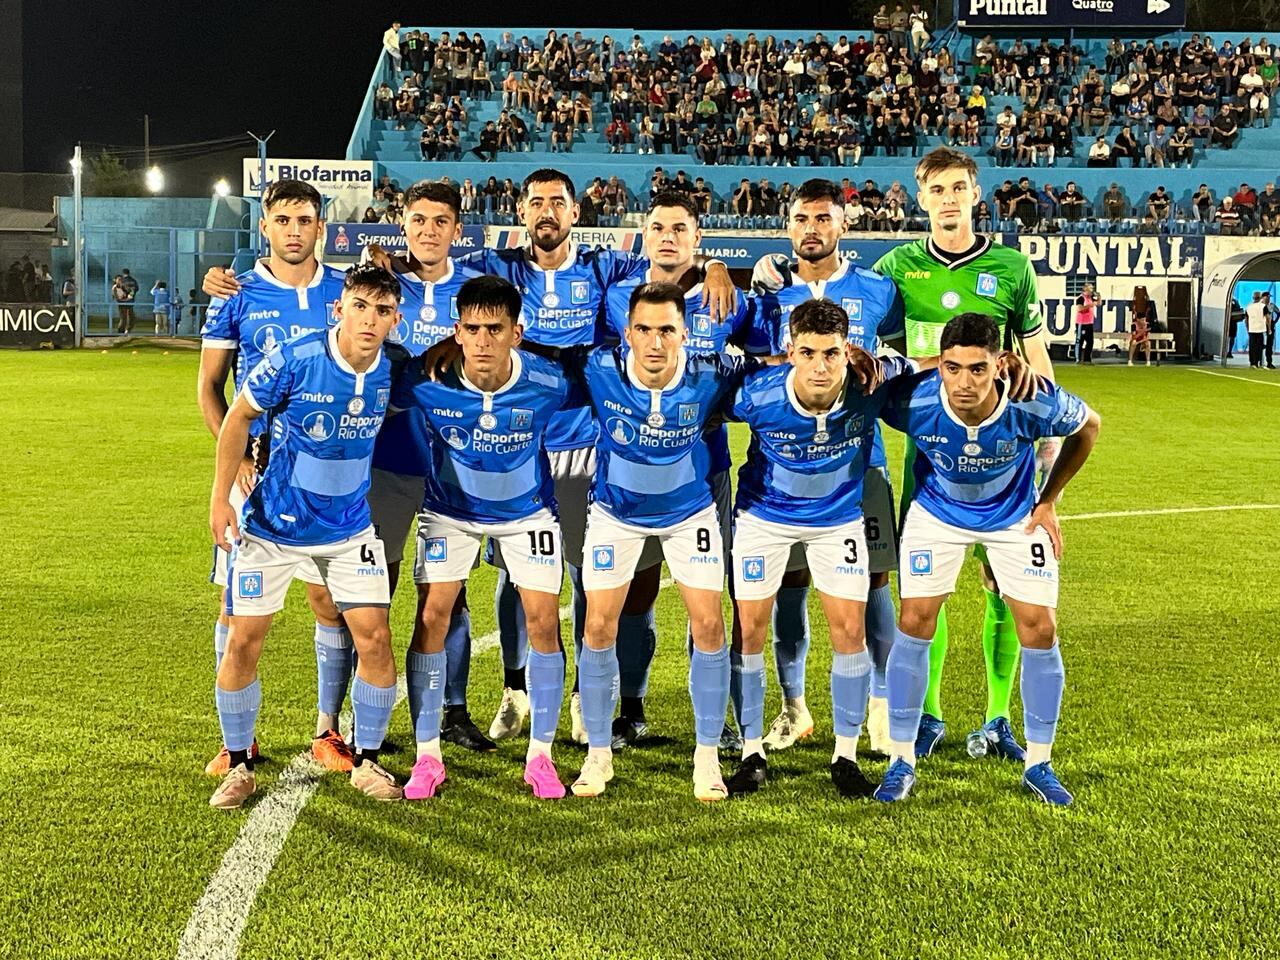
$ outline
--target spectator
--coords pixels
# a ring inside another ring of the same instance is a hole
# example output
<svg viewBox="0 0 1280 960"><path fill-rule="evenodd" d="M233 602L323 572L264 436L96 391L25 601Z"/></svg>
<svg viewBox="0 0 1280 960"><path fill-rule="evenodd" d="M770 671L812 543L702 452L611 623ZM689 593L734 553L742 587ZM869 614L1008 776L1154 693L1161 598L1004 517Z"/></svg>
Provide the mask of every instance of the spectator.
<svg viewBox="0 0 1280 960"><path fill-rule="evenodd" d="M990 206L987 201L983 200L978 203L975 209L974 216L974 225L976 232L985 233L991 232L994 228L992 212Z"/></svg>
<svg viewBox="0 0 1280 960"><path fill-rule="evenodd" d="M1191 215L1194 220L1204 223L1212 222L1214 218L1215 203L1212 193L1203 182L1192 197L1191 202Z"/></svg>
<svg viewBox="0 0 1280 960"><path fill-rule="evenodd" d="M1194 144L1185 125L1178 124L1175 131L1169 141L1166 151L1170 164L1176 168L1180 163L1189 169L1191 165L1194 153Z"/></svg>
<svg viewBox="0 0 1280 960"><path fill-rule="evenodd" d="M613 119L607 126L605 131L606 141L610 144L610 153L624 153L626 145L630 144L633 139L633 134L630 126L622 114L615 114Z"/></svg>
<svg viewBox="0 0 1280 960"><path fill-rule="evenodd" d="M1148 214L1159 223L1165 222L1169 216L1171 204L1171 199L1164 186L1160 184L1155 191L1149 194L1147 201Z"/></svg>
<svg viewBox="0 0 1280 960"><path fill-rule="evenodd" d="M384 33L382 42L383 48L391 60L393 74L398 75L401 71L401 63L402 59L399 36L400 22L394 22Z"/></svg>
<svg viewBox="0 0 1280 960"><path fill-rule="evenodd" d="M62 303L65 305L73 305L76 299L76 288L74 278L69 275L64 281L62 288Z"/></svg>
<svg viewBox="0 0 1280 960"><path fill-rule="evenodd" d="M1264 345L1264 355L1267 369L1275 370L1274 361L1274 351L1275 331L1278 317L1276 305L1272 303L1270 292L1263 291L1261 295L1261 301L1263 305L1266 319L1266 331Z"/></svg>
<svg viewBox="0 0 1280 960"><path fill-rule="evenodd" d="M1214 116L1211 126L1211 144L1221 144L1224 149L1230 149L1234 146L1239 130L1229 104L1223 104L1219 112Z"/></svg>
<svg viewBox="0 0 1280 960"><path fill-rule="evenodd" d="M693 199L698 208L701 213L709 213L711 209L711 205L713 198L711 190L702 177L696 177L694 183Z"/></svg>
<svg viewBox="0 0 1280 960"><path fill-rule="evenodd" d="M116 333L128 333L132 323L132 310L127 315L123 303L128 294L122 283L122 277L117 274L113 279L110 291L110 297L117 307ZM10 291L7 298L12 301L18 301L22 300L20 272L19 264L15 261L9 272L9 284ZM15 279L17 284L17 291L13 290Z"/></svg>
<svg viewBox="0 0 1280 960"><path fill-rule="evenodd" d="M119 300L121 320L124 326L123 332L131 332L135 321L134 312L134 306L139 289L139 283L130 275L130 270L126 268L121 270L120 283L123 295Z"/></svg>
<svg viewBox="0 0 1280 960"><path fill-rule="evenodd" d="M1240 211L1236 208L1232 196L1225 195L1216 211L1215 218L1219 225L1220 234L1228 236L1236 236L1241 234L1241 218Z"/></svg>
<svg viewBox="0 0 1280 960"><path fill-rule="evenodd" d="M1103 197L1103 208L1109 220L1114 223L1120 220L1128 215L1128 203L1123 192L1117 183L1112 182Z"/></svg>
<svg viewBox="0 0 1280 960"><path fill-rule="evenodd" d="M891 47L895 51L907 46L908 42L908 31L910 27L910 16L898 3L889 17L889 36Z"/></svg>
<svg viewBox="0 0 1280 960"><path fill-rule="evenodd" d="M377 223L379 219L379 213L371 206L367 206L361 221L363 223Z"/></svg>
<svg viewBox="0 0 1280 960"><path fill-rule="evenodd" d="M1092 282L1086 282L1080 295L1075 300L1076 354L1076 364L1091 364L1096 320L1100 306L1104 302L1097 296Z"/></svg>
<svg viewBox="0 0 1280 960"><path fill-rule="evenodd" d="M1128 366L1133 366L1133 359L1137 347L1141 346L1144 351L1146 365L1150 366L1150 325L1154 318L1154 306L1150 300L1145 286L1139 284L1135 288L1130 310L1130 335L1128 345Z"/></svg>
<svg viewBox="0 0 1280 960"><path fill-rule="evenodd" d="M474 213L477 209L477 191L474 184L470 178L465 178L459 190L460 206L460 210L463 214Z"/></svg>
<svg viewBox="0 0 1280 960"><path fill-rule="evenodd" d="M1242 183L1233 197L1234 203L1240 213L1241 225L1246 232L1250 232L1257 227L1256 213L1257 195L1253 188L1246 183Z"/></svg>
<svg viewBox="0 0 1280 960"><path fill-rule="evenodd" d="M911 52L913 56L918 56L923 47L931 39L928 29L929 14L924 11L919 3L913 3L909 16Z"/></svg>
<svg viewBox="0 0 1280 960"><path fill-rule="evenodd" d="M1248 336L1249 362L1250 368L1262 368L1268 328L1268 311L1262 300L1261 291L1254 291L1251 302L1245 307L1245 319Z"/></svg>
<svg viewBox="0 0 1280 960"><path fill-rule="evenodd" d="M1074 181L1069 181L1063 193L1059 199L1059 203L1064 219L1070 223L1079 222L1083 217L1086 205L1086 200Z"/></svg>
<svg viewBox="0 0 1280 960"><path fill-rule="evenodd" d="M1118 166L1121 158L1129 158L1133 167L1141 167L1141 150L1132 132L1132 127L1126 123L1113 144L1111 153L1113 164Z"/></svg>
<svg viewBox="0 0 1280 960"><path fill-rule="evenodd" d="M1257 196L1257 210L1259 217L1259 230L1262 235L1275 236L1280 235L1280 191L1277 191L1273 182L1267 182L1263 192Z"/></svg>
<svg viewBox="0 0 1280 960"><path fill-rule="evenodd" d="M387 82L383 81L379 85L375 93L375 117L380 120L391 120L395 118L395 92Z"/></svg>
<svg viewBox="0 0 1280 960"><path fill-rule="evenodd" d="M1147 135L1147 142L1145 150L1146 159L1149 165L1163 168L1166 163L1166 157L1169 146L1171 135L1163 123L1157 123L1154 128Z"/></svg>
<svg viewBox="0 0 1280 960"><path fill-rule="evenodd" d="M551 152L571 152L574 136L574 129L569 113L562 110L556 112L551 134ZM649 153L653 152L651 147ZM646 122L650 119L646 117ZM650 140L652 144L652 135Z"/></svg>
<svg viewBox="0 0 1280 960"><path fill-rule="evenodd" d="M1110 167L1115 165L1112 157L1112 149L1103 136L1099 135L1090 147L1087 162L1087 167Z"/></svg>
<svg viewBox="0 0 1280 960"><path fill-rule="evenodd" d="M168 332L170 307L171 306L170 293L164 280L157 280L153 285L150 292L153 298L153 309L154 331L156 335L162 335Z"/></svg>
<svg viewBox="0 0 1280 960"><path fill-rule="evenodd" d="M1021 222L1024 229L1033 230L1039 223L1039 196L1027 177L1022 177L1019 181L1017 191L1014 197L1014 214Z"/></svg>

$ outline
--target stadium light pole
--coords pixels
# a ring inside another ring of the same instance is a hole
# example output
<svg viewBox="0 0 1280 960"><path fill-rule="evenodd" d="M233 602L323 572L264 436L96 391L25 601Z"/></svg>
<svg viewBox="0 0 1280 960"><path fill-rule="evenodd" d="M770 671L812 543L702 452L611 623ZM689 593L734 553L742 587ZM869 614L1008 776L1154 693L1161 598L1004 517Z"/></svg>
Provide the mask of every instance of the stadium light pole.
<svg viewBox="0 0 1280 960"><path fill-rule="evenodd" d="M80 144L76 144L70 165L73 173L73 265L72 274L75 293L73 304L75 319L75 346L81 347L83 334L83 303L84 297L82 271L83 252L82 247L83 219L82 192L82 152Z"/></svg>
<svg viewBox="0 0 1280 960"><path fill-rule="evenodd" d="M147 168L145 175L145 184L149 192L156 194L160 193L163 189L164 185L164 176L162 171L159 166L154 165Z"/></svg>
<svg viewBox="0 0 1280 960"><path fill-rule="evenodd" d="M267 143L276 131L273 130L264 136L260 136L250 131L246 131L250 137L256 141L257 147L259 172L258 189L259 209L261 214L261 201L266 189L267 167ZM266 241L265 237L255 228L256 247L258 256L263 256L267 252Z"/></svg>

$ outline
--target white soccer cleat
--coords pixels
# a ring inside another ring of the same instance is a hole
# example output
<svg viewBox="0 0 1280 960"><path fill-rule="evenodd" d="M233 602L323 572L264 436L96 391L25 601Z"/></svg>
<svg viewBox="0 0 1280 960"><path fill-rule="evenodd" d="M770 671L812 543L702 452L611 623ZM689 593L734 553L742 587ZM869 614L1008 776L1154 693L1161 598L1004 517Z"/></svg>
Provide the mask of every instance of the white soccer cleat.
<svg viewBox="0 0 1280 960"><path fill-rule="evenodd" d="M595 797L601 795L614 775L611 752L606 748L599 751L591 750L571 788L572 793L578 797Z"/></svg>
<svg viewBox="0 0 1280 960"><path fill-rule="evenodd" d="M570 703L571 729L571 741L584 746L588 743L588 737L583 718L580 693L575 692L571 694Z"/></svg>
<svg viewBox="0 0 1280 960"><path fill-rule="evenodd" d="M889 730L889 719L887 699L879 697L870 697L868 704L866 726L869 742L869 751L874 754L889 756L891 752L891 746Z"/></svg>
<svg viewBox="0 0 1280 960"><path fill-rule="evenodd" d="M695 755L693 774L694 797L702 802L717 802L728 797L728 790L722 776L717 753L712 753L703 759Z"/></svg>
<svg viewBox="0 0 1280 960"><path fill-rule="evenodd" d="M527 692L506 687L503 692L502 700L487 735L495 741L516 737L521 733L530 711Z"/></svg>
<svg viewBox="0 0 1280 960"><path fill-rule="evenodd" d="M254 772L244 764L240 764L229 770L208 802L212 808L224 810L237 810L256 792L256 780Z"/></svg>
<svg viewBox="0 0 1280 960"><path fill-rule="evenodd" d="M794 745L798 740L806 738L813 733L814 725L812 716L806 707L798 708L784 707L783 711L772 722L763 742L772 751L784 750Z"/></svg>

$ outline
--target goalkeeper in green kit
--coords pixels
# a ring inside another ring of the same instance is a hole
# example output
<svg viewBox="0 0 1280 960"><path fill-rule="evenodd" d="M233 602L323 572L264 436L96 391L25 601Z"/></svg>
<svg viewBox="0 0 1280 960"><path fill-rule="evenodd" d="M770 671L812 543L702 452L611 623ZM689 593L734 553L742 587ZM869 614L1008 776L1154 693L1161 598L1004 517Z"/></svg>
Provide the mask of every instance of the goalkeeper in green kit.
<svg viewBox="0 0 1280 960"><path fill-rule="evenodd" d="M972 214L979 197L976 163L969 155L946 147L930 151L917 165L918 202L930 221L930 236L902 245L883 256L873 269L896 282L905 306L905 334L901 341L886 343L913 358L937 356L944 324L957 314L975 311L995 318L1006 348L1018 351L1037 374L1054 379L1044 326L1040 314L1035 274L1029 259L1019 251L974 234ZM991 754L1021 761L1024 754L1009 725L1009 704L1019 656L1019 643L1012 617L979 547L986 595L983 642L988 684L986 724L968 736L968 750L973 757ZM942 608L930 652L930 679L916 745L916 756L928 756L942 740L946 731L940 700L942 673L948 642L946 607ZM914 489L914 445L907 441L902 497L904 517ZM1043 477L1055 459L1058 445L1042 443L1037 459Z"/></svg>

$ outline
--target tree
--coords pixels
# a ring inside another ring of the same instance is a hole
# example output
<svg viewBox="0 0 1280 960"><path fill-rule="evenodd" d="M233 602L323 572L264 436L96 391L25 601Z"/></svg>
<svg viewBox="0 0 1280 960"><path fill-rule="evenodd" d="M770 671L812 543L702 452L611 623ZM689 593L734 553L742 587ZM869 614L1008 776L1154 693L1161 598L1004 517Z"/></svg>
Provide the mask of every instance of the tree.
<svg viewBox="0 0 1280 960"><path fill-rule="evenodd" d="M104 150L94 157L90 157L86 166L84 193L89 196L118 197L143 196L144 190L140 172L126 168L118 157Z"/></svg>

